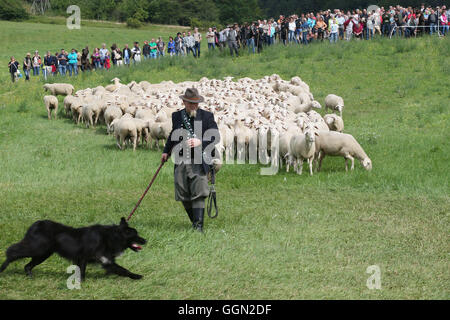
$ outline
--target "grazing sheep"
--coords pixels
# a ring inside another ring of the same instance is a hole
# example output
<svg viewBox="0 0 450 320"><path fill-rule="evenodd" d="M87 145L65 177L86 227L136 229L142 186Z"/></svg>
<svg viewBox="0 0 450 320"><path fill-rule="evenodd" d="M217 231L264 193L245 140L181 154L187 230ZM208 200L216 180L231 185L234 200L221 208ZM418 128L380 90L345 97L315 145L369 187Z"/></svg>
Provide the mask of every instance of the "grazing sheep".
<svg viewBox="0 0 450 320"><path fill-rule="evenodd" d="M334 94L329 94L325 99L325 109L330 109L333 111L338 111L340 112L340 116L342 119L342 114L344 106L344 102L343 98Z"/></svg>
<svg viewBox="0 0 450 320"><path fill-rule="evenodd" d="M135 122L131 119L127 117L119 119L115 119L109 126L114 130L114 135L116 139L118 148L122 150L125 148L125 143L128 139L133 145L133 151L135 151L137 142L137 130Z"/></svg>
<svg viewBox="0 0 450 320"><path fill-rule="evenodd" d="M43 87L45 91L49 91L51 94L55 96L60 95L66 96L68 95L72 95L74 91L74 87L70 84L62 83L55 83L51 84L44 84L44 86Z"/></svg>
<svg viewBox="0 0 450 320"><path fill-rule="evenodd" d="M306 159L309 166L310 175L313 176L313 162L316 151L315 136L319 134L315 130L315 128L311 125L307 125L304 130L304 133L295 135L292 138L290 142L290 152L289 156L294 163L294 169L300 176L302 173L303 165L303 161Z"/></svg>
<svg viewBox="0 0 450 320"><path fill-rule="evenodd" d="M51 120L51 113L53 109L55 113L55 119L57 118L58 104L58 100L55 96L51 95L48 95L44 96L44 101L48 114L48 119Z"/></svg>
<svg viewBox="0 0 450 320"><path fill-rule="evenodd" d="M348 160L351 160L351 170L354 170L354 158L358 159L363 167L367 170L372 170L372 162L360 145L352 135L332 131L327 132L319 132L317 139L319 140L317 144L320 150L319 157L319 164L318 171L320 171L323 158L327 155L332 156L341 156L345 158L345 166L347 172L348 170Z"/></svg>
<svg viewBox="0 0 450 320"><path fill-rule="evenodd" d="M343 119L339 116L335 114L327 114L324 116L324 120L328 126L331 131L335 131L343 133L344 125Z"/></svg>

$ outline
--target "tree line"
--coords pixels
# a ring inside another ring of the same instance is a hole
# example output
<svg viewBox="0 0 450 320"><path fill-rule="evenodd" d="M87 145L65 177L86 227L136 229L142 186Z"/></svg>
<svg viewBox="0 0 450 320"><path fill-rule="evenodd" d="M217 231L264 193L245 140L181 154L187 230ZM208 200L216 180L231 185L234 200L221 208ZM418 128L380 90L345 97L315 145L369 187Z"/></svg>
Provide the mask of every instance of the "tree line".
<svg viewBox="0 0 450 320"><path fill-rule="evenodd" d="M173 25L194 26L205 28L211 26L222 26L235 22L240 23L253 21L259 19L272 17L277 18L280 14L287 15L295 13L314 12L321 10L338 8L345 9L366 8L373 3L379 6L399 5L406 6L420 6L423 0L326 0L320 1L310 0L196 0L68 0L50 0L51 6L51 15L67 15L66 10L69 5L79 5L83 19L108 20L125 22L131 27L138 27L144 23L169 24ZM22 20L27 19L29 15L25 8L31 6L33 0L18 1L14 0L0 0L0 19L7 20ZM436 5L443 4L446 0L428 0L424 4Z"/></svg>

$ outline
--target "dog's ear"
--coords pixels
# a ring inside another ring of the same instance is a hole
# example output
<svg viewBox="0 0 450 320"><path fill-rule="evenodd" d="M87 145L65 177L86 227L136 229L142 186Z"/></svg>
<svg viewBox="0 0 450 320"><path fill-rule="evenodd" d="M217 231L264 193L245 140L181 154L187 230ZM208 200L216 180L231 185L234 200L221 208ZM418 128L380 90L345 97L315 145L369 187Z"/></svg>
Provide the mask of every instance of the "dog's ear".
<svg viewBox="0 0 450 320"><path fill-rule="evenodd" d="M120 222L120 226L123 227L127 227L128 225L128 224L124 217L122 217Z"/></svg>

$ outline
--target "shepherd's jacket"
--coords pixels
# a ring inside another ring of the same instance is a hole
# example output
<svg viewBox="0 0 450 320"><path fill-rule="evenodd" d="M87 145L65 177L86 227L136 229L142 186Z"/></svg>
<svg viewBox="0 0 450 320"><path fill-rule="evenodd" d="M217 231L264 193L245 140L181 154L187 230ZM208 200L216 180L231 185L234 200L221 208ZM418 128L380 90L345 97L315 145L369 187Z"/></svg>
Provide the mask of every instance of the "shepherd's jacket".
<svg viewBox="0 0 450 320"><path fill-rule="evenodd" d="M191 126L196 134L200 132L199 129L192 126L197 122L201 122L201 135L196 137L202 141L202 166L205 173L209 173L209 165L205 161L205 150L211 143L216 144L220 141L220 135L218 129L217 123L215 122L213 113L198 108L196 117L191 122ZM183 137L172 137L175 130L180 129L187 129L184 124L182 117L183 110L172 113L172 130L166 142L163 152L171 155L173 148L183 140ZM194 147L190 151L192 160L194 157ZM214 132L210 131L205 137L205 133L211 129L215 129ZM182 147L178 155L183 156ZM215 156L214 151L213 151L211 156ZM210 133L214 133L212 137Z"/></svg>

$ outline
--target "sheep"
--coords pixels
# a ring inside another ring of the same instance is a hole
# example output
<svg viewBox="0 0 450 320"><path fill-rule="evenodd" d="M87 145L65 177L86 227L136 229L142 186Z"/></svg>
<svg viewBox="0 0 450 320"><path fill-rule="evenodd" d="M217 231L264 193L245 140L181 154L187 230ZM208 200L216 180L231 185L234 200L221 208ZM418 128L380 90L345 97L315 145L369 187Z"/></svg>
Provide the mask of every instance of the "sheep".
<svg viewBox="0 0 450 320"><path fill-rule="evenodd" d="M137 142L137 130L135 122L131 119L127 117L119 119L114 119L110 126L114 132L115 137L117 142L117 145L122 151L125 147L125 142L127 139L132 142L133 146L133 151L135 151Z"/></svg>
<svg viewBox="0 0 450 320"><path fill-rule="evenodd" d="M64 99L63 101L65 113L65 114L67 117L70 111L71 105L74 100L77 99L76 97L71 95L67 95Z"/></svg>
<svg viewBox="0 0 450 320"><path fill-rule="evenodd" d="M240 118L235 120L234 126L234 130L237 148L237 155L238 163L243 161L245 162L246 152L248 146L253 136L253 132L247 127L243 125L242 120L242 118Z"/></svg>
<svg viewBox="0 0 450 320"><path fill-rule="evenodd" d="M326 96L325 101L325 109L330 109L333 111L338 111L340 112L340 116L342 119L342 114L344 106L344 102L343 98L334 94L330 94Z"/></svg>
<svg viewBox="0 0 450 320"><path fill-rule="evenodd" d="M294 108L294 113L298 113L302 112L306 113L312 110L312 108L315 108L320 109L321 107L320 103L319 103L316 101L310 101L306 103L304 103L299 105Z"/></svg>
<svg viewBox="0 0 450 320"><path fill-rule="evenodd" d="M44 91L49 91L53 96L61 95L63 96L72 95L74 91L74 87L70 84L62 83L58 83L48 84L48 83L43 85Z"/></svg>
<svg viewBox="0 0 450 320"><path fill-rule="evenodd" d="M141 138L142 139L142 143L143 145L145 141L146 146L148 146L149 137L149 133L148 122L141 119L132 118L135 123L137 131L137 143L140 143Z"/></svg>
<svg viewBox="0 0 450 320"><path fill-rule="evenodd" d="M72 116L72 117L75 123L78 124L81 118L82 114L82 108L83 104L81 100L80 99L76 99L78 100L72 101L70 108Z"/></svg>
<svg viewBox="0 0 450 320"><path fill-rule="evenodd" d="M51 113L53 109L55 113L55 119L57 118L58 104L58 98L52 95L47 95L43 97L47 111L48 115L48 119L51 120Z"/></svg>
<svg viewBox="0 0 450 320"><path fill-rule="evenodd" d="M122 112L120 108L114 106L110 106L105 110L104 115L104 117L107 128L107 133L110 134L111 130L110 126L113 120L118 119L120 119L122 116Z"/></svg>
<svg viewBox="0 0 450 320"><path fill-rule="evenodd" d="M313 161L315 156L316 150L315 138L318 134L314 127L310 124L304 128L304 133L295 135L291 138L290 143L290 152L289 156L294 163L294 169L300 176L302 173L303 166L303 162L306 158L309 166L310 175L313 176Z"/></svg>
<svg viewBox="0 0 450 320"><path fill-rule="evenodd" d="M218 148L220 159L222 159L223 151L227 151L225 155L227 160L230 159L233 154L233 150L232 150L234 142L234 134L232 130L226 125L222 124L218 124L218 127L220 135L220 147L222 148Z"/></svg>
<svg viewBox="0 0 450 320"><path fill-rule="evenodd" d="M82 117L86 124L86 127L89 128L89 126L93 126L97 125L98 119L100 115L102 109L101 106L101 101L96 101L86 104L84 104L81 111Z"/></svg>
<svg viewBox="0 0 450 320"><path fill-rule="evenodd" d="M114 84L107 85L105 88L106 91L113 92L121 85L120 83L120 79L116 77L111 80L111 82L114 82Z"/></svg>
<svg viewBox="0 0 450 320"><path fill-rule="evenodd" d="M92 106L88 104L84 104L81 109L81 114L82 120L86 123L86 127L89 128L89 126L93 126L93 111Z"/></svg>
<svg viewBox="0 0 450 320"><path fill-rule="evenodd" d="M358 159L363 167L368 171L372 169L372 162L360 145L352 135L333 131L327 132L319 132L318 137L318 146L320 150L318 171L320 171L323 159L326 155L333 156L341 156L345 158L345 166L347 172L348 170L348 160L351 160L351 170L354 170L354 158Z"/></svg>
<svg viewBox="0 0 450 320"><path fill-rule="evenodd" d="M154 120L155 116L155 114L153 110L149 109L139 109L141 110L137 110L135 114L135 118L145 120L151 119Z"/></svg>
<svg viewBox="0 0 450 320"><path fill-rule="evenodd" d="M165 122L154 122L150 124L150 138L154 140L158 150L159 150L160 146L159 145L159 140L163 140L164 143L168 138L172 129L172 123L171 121L167 121Z"/></svg>
<svg viewBox="0 0 450 320"><path fill-rule="evenodd" d="M283 160L285 161L286 165L286 172L289 172L289 168L291 163L292 163L291 159L289 156L291 152L290 147L290 141L293 136L297 134L302 131L296 126L292 126L294 127L289 127L286 131L281 134L280 133L279 144L280 169L282 166Z"/></svg>
<svg viewBox="0 0 450 320"><path fill-rule="evenodd" d="M335 114L327 114L324 116L324 120L328 126L331 131L335 131L343 133L344 125L343 119L339 116Z"/></svg>

